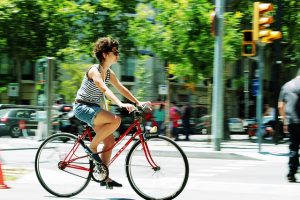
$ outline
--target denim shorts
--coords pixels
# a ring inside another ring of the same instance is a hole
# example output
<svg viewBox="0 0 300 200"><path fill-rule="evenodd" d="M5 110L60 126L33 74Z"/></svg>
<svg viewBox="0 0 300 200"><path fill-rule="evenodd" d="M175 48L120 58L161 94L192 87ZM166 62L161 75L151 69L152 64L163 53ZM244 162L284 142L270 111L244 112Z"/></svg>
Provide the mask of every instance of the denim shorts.
<svg viewBox="0 0 300 200"><path fill-rule="evenodd" d="M73 109L76 117L77 118L82 121L86 123L90 126L93 127L94 125L94 119L96 116L102 109L100 106L101 105L94 104L88 105L80 103L75 103L75 105Z"/></svg>

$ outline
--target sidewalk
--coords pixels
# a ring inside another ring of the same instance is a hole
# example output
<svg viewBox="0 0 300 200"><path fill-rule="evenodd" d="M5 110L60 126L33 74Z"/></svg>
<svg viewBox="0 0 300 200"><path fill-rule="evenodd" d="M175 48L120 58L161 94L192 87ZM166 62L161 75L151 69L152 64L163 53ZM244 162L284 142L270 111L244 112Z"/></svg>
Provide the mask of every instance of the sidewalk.
<svg viewBox="0 0 300 200"><path fill-rule="evenodd" d="M241 160L252 159L264 160L275 159L286 159L288 155L288 143L286 142L282 144L275 145L270 142L266 143L262 143L261 148L261 152L259 152L258 144L252 141L248 140L246 135L232 135L231 140L227 141L222 141L221 146L221 151L214 151L214 144L208 135L190 135L190 141L177 141L177 144L182 147L186 154L190 158L203 158L207 159L211 158L218 159L237 159ZM21 138L0 137L0 151L8 151L37 149L43 141L38 141L30 138L26 138L20 137Z"/></svg>
<svg viewBox="0 0 300 200"><path fill-rule="evenodd" d="M251 141L249 140L247 135L231 135L231 140L221 142L221 151L214 151L214 144L210 136L206 135L190 135L190 141L181 141L177 142L185 151L189 158L191 153L200 153L199 157L204 158L224 159L243 160L253 159L262 160L278 160L286 162L288 155L288 141L286 141L277 145L273 144L272 141L264 141L261 145L261 150L259 153L259 146L257 142Z"/></svg>

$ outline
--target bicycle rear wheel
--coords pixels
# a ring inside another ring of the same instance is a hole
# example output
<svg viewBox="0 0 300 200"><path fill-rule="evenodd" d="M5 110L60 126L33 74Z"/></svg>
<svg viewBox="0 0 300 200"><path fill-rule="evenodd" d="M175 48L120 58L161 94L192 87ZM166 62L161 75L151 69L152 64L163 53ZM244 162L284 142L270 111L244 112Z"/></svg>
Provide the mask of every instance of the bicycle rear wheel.
<svg viewBox="0 0 300 200"><path fill-rule="evenodd" d="M75 159L79 157L87 155L84 150L84 149L80 144L76 142L77 138L73 135L65 133L60 134L55 134L48 138L42 143L37 152L35 159L35 171L38 179L42 186L50 193L56 196L61 197L70 197L75 195L81 192L88 184L91 178L93 164L88 157L80 158L68 163L63 161L67 161L71 159Z"/></svg>
<svg viewBox="0 0 300 200"><path fill-rule="evenodd" d="M144 153L142 143L138 140L131 148L126 159L126 173L130 184L137 194L138 194L145 199L159 199L163 200L172 199L179 195L184 188L187 182L189 174L189 164L186 156L180 147L173 141L167 137L159 136L151 136L144 139L147 145L153 161L158 167L154 168L150 165Z"/></svg>

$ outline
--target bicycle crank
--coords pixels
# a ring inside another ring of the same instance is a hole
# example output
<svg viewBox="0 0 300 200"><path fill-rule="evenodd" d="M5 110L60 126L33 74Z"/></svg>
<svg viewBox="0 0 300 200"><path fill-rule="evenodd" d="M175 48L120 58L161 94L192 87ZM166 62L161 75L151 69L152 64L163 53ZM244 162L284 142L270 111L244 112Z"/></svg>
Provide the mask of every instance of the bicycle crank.
<svg viewBox="0 0 300 200"><path fill-rule="evenodd" d="M109 171L108 167L104 164L102 163L100 164L96 163L98 164L94 164L93 167L92 179L96 182L101 182L107 179L109 175Z"/></svg>

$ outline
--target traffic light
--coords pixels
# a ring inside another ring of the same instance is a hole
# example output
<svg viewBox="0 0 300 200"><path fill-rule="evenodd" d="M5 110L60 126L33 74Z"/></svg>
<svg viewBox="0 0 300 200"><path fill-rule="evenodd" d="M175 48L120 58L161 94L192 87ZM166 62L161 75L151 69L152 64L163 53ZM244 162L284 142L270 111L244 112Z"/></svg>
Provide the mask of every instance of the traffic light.
<svg viewBox="0 0 300 200"><path fill-rule="evenodd" d="M270 3L268 3L254 2L253 15L253 22L252 26L253 34L253 40L255 41L259 41L263 43L270 43L274 40L279 39L283 36L282 35L280 31L273 31L269 29L265 29L271 25L274 21L273 17L269 15L269 12L273 11L273 5Z"/></svg>
<svg viewBox="0 0 300 200"><path fill-rule="evenodd" d="M253 31L251 30L244 30L243 33L242 50L242 56L255 56L256 54L256 44L254 40L253 42Z"/></svg>

